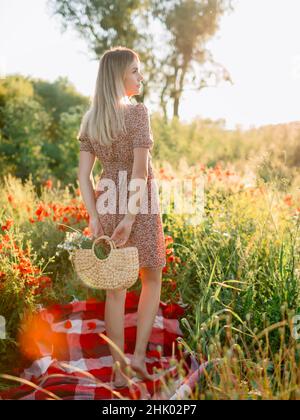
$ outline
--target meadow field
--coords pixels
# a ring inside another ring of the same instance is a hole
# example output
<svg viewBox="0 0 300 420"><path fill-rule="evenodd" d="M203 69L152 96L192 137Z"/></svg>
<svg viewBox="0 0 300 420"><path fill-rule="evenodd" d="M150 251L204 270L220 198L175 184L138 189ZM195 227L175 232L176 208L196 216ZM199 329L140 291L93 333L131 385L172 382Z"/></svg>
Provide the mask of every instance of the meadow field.
<svg viewBox="0 0 300 420"><path fill-rule="evenodd" d="M133 154L132 148L151 147L153 174L158 182L167 263L162 273L161 299L148 347L148 365L161 363L175 374L166 377L162 393L156 393L154 385L140 381L149 392L145 399L172 399L178 390L188 389L189 400L300 400L300 131L299 110L300 80L299 25L300 3L292 0L113 0L109 1L83 0L2 0L0 6L0 34L3 41L0 52L0 399L113 399L103 384L112 380L113 358L104 337L109 324L104 322L105 291L87 288L77 275L69 251L79 237L83 247L92 248L93 242L90 220L83 198L89 173L97 200L97 183L103 171L99 157L90 170L84 171L91 161L86 140L82 155L79 140L86 136L102 142L95 147L109 145L116 123L126 123L118 112L126 104L128 112L143 112L130 120L127 152L122 142L108 152L114 164L122 156L124 165ZM126 319L127 353L133 355L136 327L140 323L142 332L150 330L137 317L137 295L146 289L142 304L142 318L159 299L148 299L149 287L143 287L140 270L139 277L128 293ZM201 185L201 206L190 214L185 204L197 202L197 186ZM98 259L107 258L107 247L100 243L95 249ZM166 203L164 185L175 186ZM151 263L157 255L148 255L144 240L142 249ZM118 303L110 308L112 313L124 311ZM179 351L173 359L173 344L176 340ZM161 234L155 248L160 250L163 239ZM147 173L145 153L145 159L141 174ZM144 399L140 393L130 399ZM123 230L129 233L129 222ZM126 387L122 395L130 395ZM192 190L183 190L188 183ZM80 189L80 177L85 187ZM94 384L83 382L94 379Z"/></svg>
<svg viewBox="0 0 300 420"><path fill-rule="evenodd" d="M167 265L163 273L162 302L183 302L189 306L185 316L179 321L184 334L181 345L201 361L211 362L193 392L192 399L300 399L299 388L300 375L299 358L300 345L297 326L300 309L300 237L299 233L300 211L299 168L280 159L286 147L290 154L290 159L295 159L296 150L292 153L292 144L299 148L294 138L294 128L286 126L284 143L279 139L284 127L266 128L267 134L277 136L272 143L272 151L268 150L268 142L260 143L262 160L258 162L253 156L260 133L223 133L218 127L219 138L208 129L199 128L194 137L202 134L205 138L199 142L204 159L194 163L182 158L175 169L167 160L154 162L157 180L192 179L200 175L204 180L205 200L204 213L198 223L190 223L188 215L171 212L163 214L163 219L167 257ZM88 218L77 183L64 185L59 179L46 179L37 189L31 177L24 182L10 173L2 177L0 200L0 287L0 313L6 320L6 339L0 341L0 372L13 375L22 367L23 358L18 341L18 330L26 311L34 311L55 303L66 303L73 299L104 298L103 292L83 288L72 268L67 251L58 248L58 244L64 241L68 226L76 228L89 237ZM191 127L182 127L174 121L168 129L182 132L182 143L193 143L190 133ZM213 165L210 161L210 143L214 144L214 156L223 148L228 150L226 158ZM235 140L238 136L240 141L239 154L245 154L244 158L235 156ZM11 382L1 378L1 390L11 386ZM180 150L171 149L169 153L180 154ZM139 290L139 281L133 288Z"/></svg>

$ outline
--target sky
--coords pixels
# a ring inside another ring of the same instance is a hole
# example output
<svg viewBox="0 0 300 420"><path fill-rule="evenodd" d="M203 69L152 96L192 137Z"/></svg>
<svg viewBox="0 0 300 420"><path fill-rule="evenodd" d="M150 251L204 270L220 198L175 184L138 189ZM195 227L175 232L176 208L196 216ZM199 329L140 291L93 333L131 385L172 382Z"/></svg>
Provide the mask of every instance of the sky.
<svg viewBox="0 0 300 420"><path fill-rule="evenodd" d="M300 76L300 27L299 23L300 7L300 0L235 0L235 9L221 18L218 32L207 45L216 61L222 64L229 72L234 83L233 85L224 82L217 86L202 90L198 92L184 91L179 111L182 122L189 122L195 117L216 119L225 119L227 129L234 129L237 125L243 129L269 124L277 124L299 120ZM93 95L98 68L98 60L92 60L85 44L74 31L68 30L62 34L59 17L51 17L45 0L0 0L0 78L13 73L20 73L27 76L38 77L52 82L60 76L65 76L73 83L78 91L87 96ZM151 112L156 110L156 103L145 101ZM171 103L168 112L172 116Z"/></svg>

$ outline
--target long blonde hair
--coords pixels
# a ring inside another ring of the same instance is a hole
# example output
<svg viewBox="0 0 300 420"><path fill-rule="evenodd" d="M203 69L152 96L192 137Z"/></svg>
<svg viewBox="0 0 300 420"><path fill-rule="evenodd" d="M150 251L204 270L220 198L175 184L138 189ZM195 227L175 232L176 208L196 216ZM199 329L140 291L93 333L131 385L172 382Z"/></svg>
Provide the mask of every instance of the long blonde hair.
<svg viewBox="0 0 300 420"><path fill-rule="evenodd" d="M99 67L93 99L89 109L87 110L82 119L77 139L82 136L94 139L104 146L111 146L116 137L121 134L126 134L125 117L125 111L124 106L130 102L125 92L124 79L127 70L135 58L139 63L139 57L137 53L129 48L118 46L105 51L100 60Z"/></svg>

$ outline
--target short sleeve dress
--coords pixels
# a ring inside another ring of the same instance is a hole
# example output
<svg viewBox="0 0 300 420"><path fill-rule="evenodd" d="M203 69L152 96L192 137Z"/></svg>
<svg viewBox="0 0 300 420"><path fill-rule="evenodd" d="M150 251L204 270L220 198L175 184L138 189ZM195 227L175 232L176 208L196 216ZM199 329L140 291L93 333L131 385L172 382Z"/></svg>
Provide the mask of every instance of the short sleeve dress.
<svg viewBox="0 0 300 420"><path fill-rule="evenodd" d="M148 108L142 102L135 105L125 105L125 121L127 133L119 136L111 146L103 146L96 140L83 135L79 137L81 151L86 151L95 155L100 162L103 169L99 180L96 186L96 207L105 235L111 236L118 223L123 219L127 211L127 205L130 193L129 186L131 178L134 157L133 148L138 147L144 147L149 149L147 188L142 200L137 202L141 208L134 221L129 239L122 247L136 246L138 250L140 267L162 268L166 266L166 249L159 199L158 186L153 172L151 151L154 143ZM111 247L103 240L103 247L109 251Z"/></svg>

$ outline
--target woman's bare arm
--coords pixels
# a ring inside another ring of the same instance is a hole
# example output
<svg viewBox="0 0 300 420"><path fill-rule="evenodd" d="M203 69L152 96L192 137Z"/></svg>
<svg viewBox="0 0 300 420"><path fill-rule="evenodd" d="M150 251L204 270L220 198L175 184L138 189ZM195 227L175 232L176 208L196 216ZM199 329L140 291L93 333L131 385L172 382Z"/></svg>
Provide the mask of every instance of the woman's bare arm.
<svg viewBox="0 0 300 420"><path fill-rule="evenodd" d="M95 189L93 176L92 175L92 170L95 162L96 156L90 152L84 151L80 151L79 158L78 178L80 189L81 194L86 208L89 215L90 219L98 218L98 214L96 208L96 202L94 190Z"/></svg>

